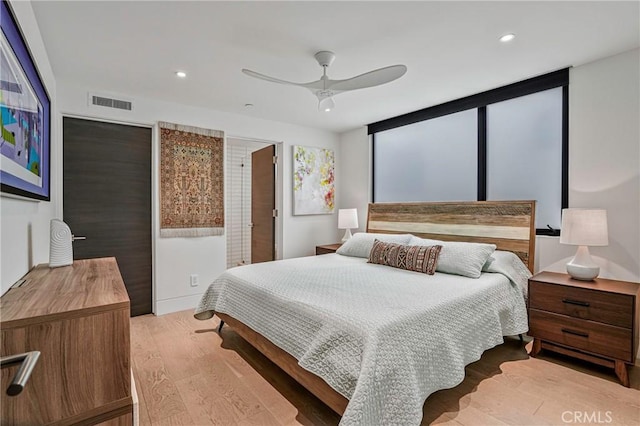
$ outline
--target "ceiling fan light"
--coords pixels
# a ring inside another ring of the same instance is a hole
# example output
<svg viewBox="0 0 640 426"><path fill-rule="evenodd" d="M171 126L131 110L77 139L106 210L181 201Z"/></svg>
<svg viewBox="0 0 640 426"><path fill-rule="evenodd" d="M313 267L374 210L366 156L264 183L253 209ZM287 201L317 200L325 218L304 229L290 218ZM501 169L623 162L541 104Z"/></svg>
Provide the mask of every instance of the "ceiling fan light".
<svg viewBox="0 0 640 426"><path fill-rule="evenodd" d="M335 103L332 98L333 97L327 96L329 97L320 98L319 101L318 107L319 111L329 112L335 107Z"/></svg>

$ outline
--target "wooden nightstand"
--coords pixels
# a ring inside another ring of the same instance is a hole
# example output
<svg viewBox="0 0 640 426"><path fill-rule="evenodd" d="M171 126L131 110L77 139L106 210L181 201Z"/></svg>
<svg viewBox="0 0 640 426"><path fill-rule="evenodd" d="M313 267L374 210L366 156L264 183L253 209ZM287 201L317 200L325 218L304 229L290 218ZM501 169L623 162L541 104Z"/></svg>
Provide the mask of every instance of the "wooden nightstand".
<svg viewBox="0 0 640 426"><path fill-rule="evenodd" d="M342 243L337 243L333 244L321 245L316 246L316 255L335 253L337 249L341 247Z"/></svg>
<svg viewBox="0 0 640 426"><path fill-rule="evenodd" d="M613 368L622 385L629 387L627 365L633 365L638 347L638 342L640 283L604 279L598 278L594 281L576 281L566 274L547 272L540 272L529 279L529 295L528 304L529 330L528 334L534 338L531 356L536 356L542 348Z"/></svg>

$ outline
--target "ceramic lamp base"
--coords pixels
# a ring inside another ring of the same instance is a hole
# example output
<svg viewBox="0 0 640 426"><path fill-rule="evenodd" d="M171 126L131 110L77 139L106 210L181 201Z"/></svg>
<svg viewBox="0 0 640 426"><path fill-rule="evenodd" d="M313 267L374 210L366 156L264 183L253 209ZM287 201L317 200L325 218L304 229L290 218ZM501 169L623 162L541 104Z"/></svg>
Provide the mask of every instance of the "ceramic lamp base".
<svg viewBox="0 0 640 426"><path fill-rule="evenodd" d="M575 256L566 266L567 272L574 279L585 281L591 281L599 275L600 267L592 260L587 246L579 246Z"/></svg>
<svg viewBox="0 0 640 426"><path fill-rule="evenodd" d="M349 228L347 228L343 237L341 241L344 243L349 240L352 236L351 232Z"/></svg>

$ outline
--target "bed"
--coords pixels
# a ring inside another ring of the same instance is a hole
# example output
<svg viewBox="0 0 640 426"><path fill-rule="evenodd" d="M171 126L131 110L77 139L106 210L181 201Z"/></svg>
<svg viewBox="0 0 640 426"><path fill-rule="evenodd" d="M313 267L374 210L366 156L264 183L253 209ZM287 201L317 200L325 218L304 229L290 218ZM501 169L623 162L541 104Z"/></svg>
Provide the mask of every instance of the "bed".
<svg viewBox="0 0 640 426"><path fill-rule="evenodd" d="M416 237L442 241L446 249L460 241L495 245L497 249L483 266L483 272L476 278L439 272L429 275L368 263L365 257L333 254L263 263L230 269L214 281L204 295L194 314L197 319L209 319L215 314L281 368L342 416L341 425L421 424L423 403L432 392L455 386L464 379L464 367L480 358L484 351L503 342L503 336L521 334L528 330L525 302L526 281L533 267L535 234L534 223L535 201L510 201L505 202L425 203L381 203L369 205L367 232L404 238L407 233L413 243Z"/></svg>

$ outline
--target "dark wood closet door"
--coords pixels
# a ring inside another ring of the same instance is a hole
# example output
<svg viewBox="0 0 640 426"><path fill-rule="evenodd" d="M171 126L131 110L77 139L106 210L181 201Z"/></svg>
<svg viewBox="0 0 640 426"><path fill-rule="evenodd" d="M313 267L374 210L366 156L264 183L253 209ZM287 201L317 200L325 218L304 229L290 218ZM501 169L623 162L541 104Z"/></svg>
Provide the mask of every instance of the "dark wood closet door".
<svg viewBox="0 0 640 426"><path fill-rule="evenodd" d="M152 313L151 194L151 149L152 133L150 128L132 126L65 117L63 123L64 164L63 191L63 218L75 236L86 236L87 240L78 240L73 243L74 259L82 259L115 256L131 301L131 316Z"/></svg>
<svg viewBox="0 0 640 426"><path fill-rule="evenodd" d="M275 207L275 167L274 163L275 145L271 145L252 153L252 161L251 168L252 172L251 195L251 219L253 225L251 229L251 263L265 262L274 260L275 252L275 220L273 214Z"/></svg>

